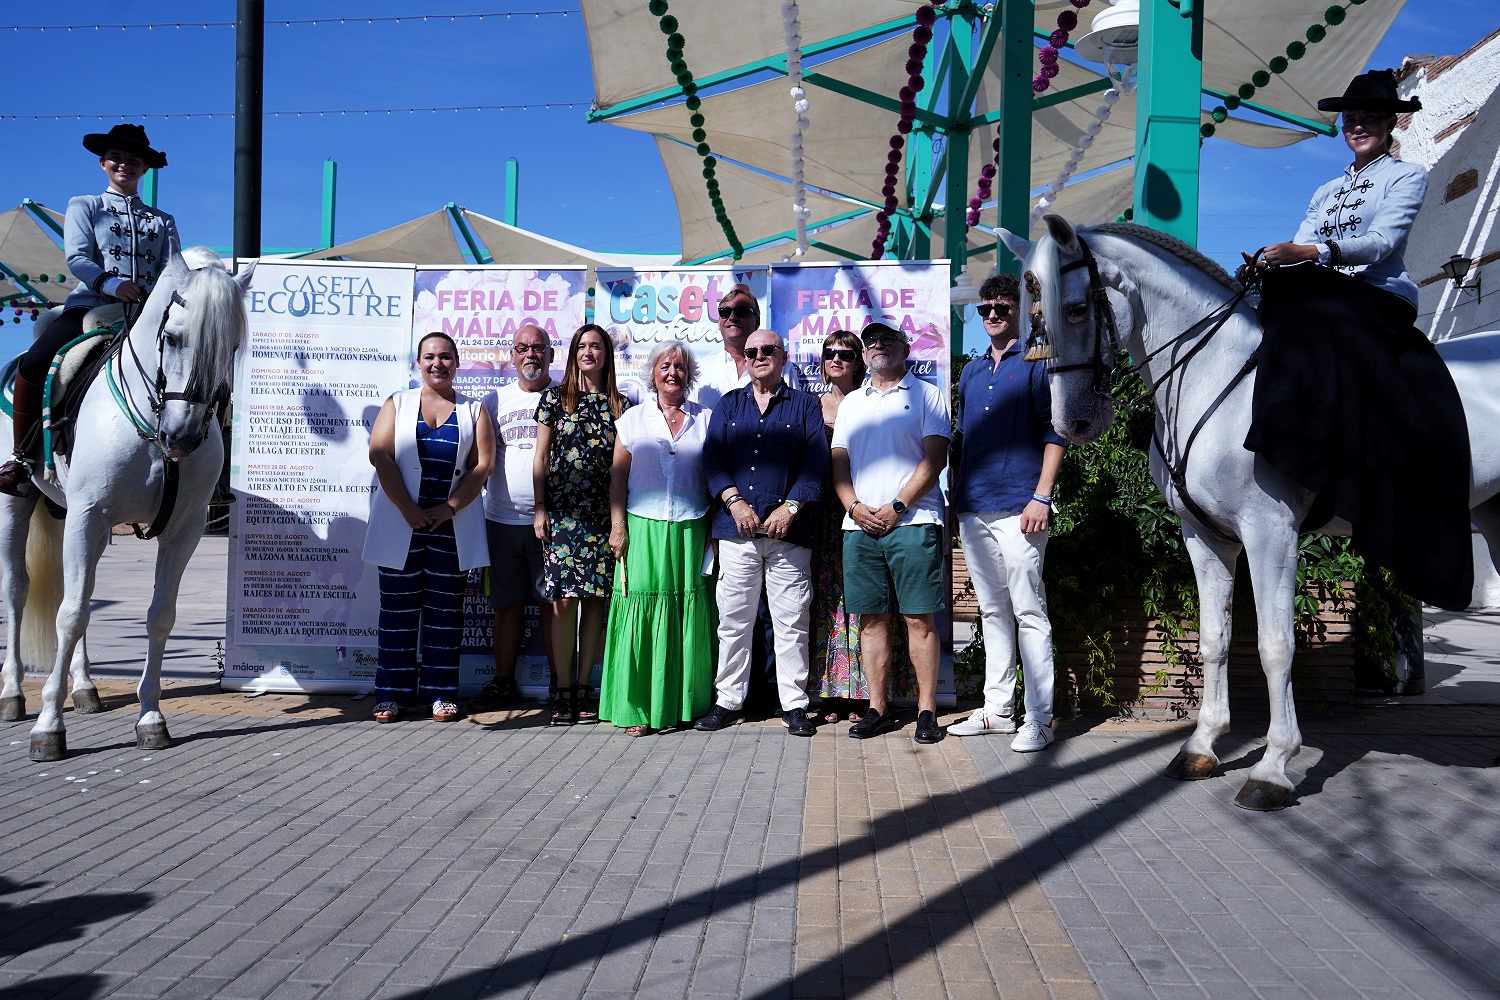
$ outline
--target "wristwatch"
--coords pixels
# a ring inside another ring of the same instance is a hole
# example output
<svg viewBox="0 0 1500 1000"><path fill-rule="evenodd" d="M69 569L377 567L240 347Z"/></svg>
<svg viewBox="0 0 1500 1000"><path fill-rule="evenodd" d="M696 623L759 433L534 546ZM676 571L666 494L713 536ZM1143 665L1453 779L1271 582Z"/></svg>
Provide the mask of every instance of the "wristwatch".
<svg viewBox="0 0 1500 1000"><path fill-rule="evenodd" d="M898 499L893 499L891 502L891 506L894 512L899 516L904 515L908 509L907 505Z"/></svg>

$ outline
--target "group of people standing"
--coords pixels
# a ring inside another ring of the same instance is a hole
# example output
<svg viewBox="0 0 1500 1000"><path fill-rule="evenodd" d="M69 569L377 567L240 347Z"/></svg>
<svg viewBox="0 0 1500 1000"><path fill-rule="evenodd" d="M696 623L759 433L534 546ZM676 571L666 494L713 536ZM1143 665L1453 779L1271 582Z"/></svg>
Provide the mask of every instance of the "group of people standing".
<svg viewBox="0 0 1500 1000"><path fill-rule="evenodd" d="M446 334L429 334L418 346L419 387L393 394L374 423L370 454L379 479L364 558L381 566L381 601L376 720L393 722L408 706L430 704L434 721L456 719L461 592L468 569L489 564L497 671L470 705L483 712L519 702L515 673L527 600L540 603L547 657L555 682L549 710L552 725L605 721L635 736L686 726L718 732L743 718L757 660L763 662L789 734L812 737L819 722L850 721L849 736L868 739L895 727L889 684L895 671L912 671L919 691L915 741L934 744L945 735L935 716L939 645L936 617L947 601L944 501L937 484L954 445L953 498L963 541L985 555L974 577L993 663L984 709L948 730L960 735L1015 734L1015 663L1018 647L1026 672L1026 724L1012 746L1037 750L1051 743L1051 640L1040 573L1054 479L1063 449L1049 426L1049 397L1041 369L1022 363L1013 330L1020 295L1013 276L997 276L981 289L992 350L963 373L956 437L943 392L908 371L906 337L883 322L829 335L822 348L822 396L805 391L779 334L760 328L759 304L749 288L735 285L717 304L724 351L702 360L681 340L657 342L647 359L649 397L634 406L617 389L613 346L607 331L588 323L571 337L560 384L550 378L554 347L543 329L523 326L512 341L517 380L479 402L455 392L458 351ZM603 672L597 704L587 683L603 643Z"/></svg>

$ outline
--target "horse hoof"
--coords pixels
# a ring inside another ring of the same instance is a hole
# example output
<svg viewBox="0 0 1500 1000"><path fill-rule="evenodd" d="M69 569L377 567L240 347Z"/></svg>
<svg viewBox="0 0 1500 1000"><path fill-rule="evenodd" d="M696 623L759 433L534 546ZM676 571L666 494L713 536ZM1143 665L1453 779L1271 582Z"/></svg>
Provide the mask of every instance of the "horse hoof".
<svg viewBox="0 0 1500 1000"><path fill-rule="evenodd" d="M100 697L95 689L75 690L71 693L74 709L78 714L96 714L104 711L104 706Z"/></svg>
<svg viewBox="0 0 1500 1000"><path fill-rule="evenodd" d="M1241 808L1254 811L1275 811L1284 808L1290 789L1258 779L1248 779L1233 801Z"/></svg>
<svg viewBox="0 0 1500 1000"><path fill-rule="evenodd" d="M34 762L45 762L63 760L67 754L65 734L60 732L32 735L30 741L30 760Z"/></svg>
<svg viewBox="0 0 1500 1000"><path fill-rule="evenodd" d="M1219 762L1212 756L1180 751L1169 764L1166 770L1168 776L1181 780L1202 780L1210 777Z"/></svg>
<svg viewBox="0 0 1500 1000"><path fill-rule="evenodd" d="M24 697L19 695L14 697L0 698L0 721L9 722L17 721L25 718L26 711Z"/></svg>
<svg viewBox="0 0 1500 1000"><path fill-rule="evenodd" d="M138 749L145 750L157 750L169 748L172 744L167 727L164 723L156 726L136 727L136 744Z"/></svg>

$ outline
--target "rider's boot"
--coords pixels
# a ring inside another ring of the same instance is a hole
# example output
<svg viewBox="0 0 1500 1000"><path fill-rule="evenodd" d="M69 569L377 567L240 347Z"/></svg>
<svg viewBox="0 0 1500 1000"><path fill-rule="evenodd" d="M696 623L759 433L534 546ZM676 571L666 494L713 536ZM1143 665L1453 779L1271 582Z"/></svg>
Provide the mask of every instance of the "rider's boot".
<svg viewBox="0 0 1500 1000"><path fill-rule="evenodd" d="M32 490L30 462L26 454L30 439L40 422L42 394L42 388L28 380L18 372L15 378L13 393L13 421L15 456L0 468L0 493L21 497L29 496Z"/></svg>

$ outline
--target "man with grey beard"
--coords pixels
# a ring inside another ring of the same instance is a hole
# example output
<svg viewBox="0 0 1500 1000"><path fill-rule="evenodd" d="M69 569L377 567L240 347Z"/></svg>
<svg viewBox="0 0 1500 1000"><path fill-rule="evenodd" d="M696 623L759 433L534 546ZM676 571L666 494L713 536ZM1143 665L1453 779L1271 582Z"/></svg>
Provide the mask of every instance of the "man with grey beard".
<svg viewBox="0 0 1500 1000"><path fill-rule="evenodd" d="M473 712L490 711L513 706L520 700L514 674L524 634L524 606L528 599L540 605L542 635L551 634L551 603L543 600L543 546L533 527L535 507L532 467L537 430L536 411L542 392L553 383L549 371L554 355L547 332L533 325L524 325L515 332L510 357L518 380L487 395L483 402L495 423L498 455L487 484L484 501L490 558L490 601L494 614L495 675L469 704ZM551 644L543 642L551 666Z"/></svg>

